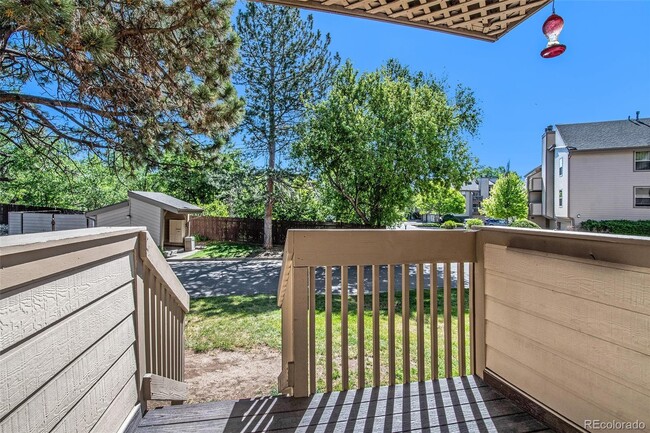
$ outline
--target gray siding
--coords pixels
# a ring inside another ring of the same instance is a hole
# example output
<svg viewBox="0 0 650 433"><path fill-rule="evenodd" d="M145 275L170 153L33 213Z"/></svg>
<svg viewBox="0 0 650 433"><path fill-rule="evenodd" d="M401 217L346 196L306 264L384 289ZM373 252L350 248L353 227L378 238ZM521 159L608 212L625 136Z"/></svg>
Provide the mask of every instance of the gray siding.
<svg viewBox="0 0 650 433"><path fill-rule="evenodd" d="M153 205L140 201L134 198L130 198L131 226L145 226L152 237L156 245L161 245L161 227L162 209Z"/></svg>
<svg viewBox="0 0 650 433"><path fill-rule="evenodd" d="M116 431L137 403L136 372L133 283L134 274L132 253L124 253L107 261L68 270L54 277L50 276L32 285L0 288L0 418L0 433L47 432L89 432L98 421L107 433Z"/></svg>
<svg viewBox="0 0 650 433"><path fill-rule="evenodd" d="M126 206L121 208L101 213L97 215L97 227L118 227L129 226L131 225L128 217L129 213L129 208L130 207Z"/></svg>
<svg viewBox="0 0 650 433"><path fill-rule="evenodd" d="M602 220L607 219L627 219L631 220L650 219L650 208L635 208L633 200L633 186L650 186L650 172L634 172L633 167L633 150L618 151L612 151L574 152L571 157L570 190L571 201L569 205L570 217L576 218L576 224L588 219Z"/></svg>

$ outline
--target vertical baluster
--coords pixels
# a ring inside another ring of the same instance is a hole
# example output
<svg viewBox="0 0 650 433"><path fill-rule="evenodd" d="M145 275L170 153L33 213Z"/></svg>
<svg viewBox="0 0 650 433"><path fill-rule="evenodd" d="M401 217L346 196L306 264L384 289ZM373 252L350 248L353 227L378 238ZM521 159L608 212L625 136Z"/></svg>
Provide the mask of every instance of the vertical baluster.
<svg viewBox="0 0 650 433"><path fill-rule="evenodd" d="M144 283L145 321L145 340L146 364L145 373L152 373L152 353L153 349L152 344L153 343L151 322L152 320L152 289L151 284L152 278L152 274L149 268L145 265L144 272Z"/></svg>
<svg viewBox="0 0 650 433"><path fill-rule="evenodd" d="M475 362L475 355L474 350L475 338L474 334L475 330L474 325L474 271L474 263L469 263L469 315L470 353L470 374L475 374L474 368Z"/></svg>
<svg viewBox="0 0 650 433"><path fill-rule="evenodd" d="M175 380L176 358L177 351L176 340L175 324L176 320L176 315L175 308L176 304L174 300L170 293L169 300L169 313L170 317L169 326L170 348L170 367L169 378Z"/></svg>
<svg viewBox="0 0 650 433"><path fill-rule="evenodd" d="M364 316L364 266L357 266L357 346L358 360L357 364L358 372L358 388L360 389L365 387L365 351Z"/></svg>
<svg viewBox="0 0 650 433"><path fill-rule="evenodd" d="M395 293L394 270L394 265L388 264L388 294L387 292L388 299L388 341L389 375L389 385L395 385L396 380L395 379Z"/></svg>
<svg viewBox="0 0 650 433"><path fill-rule="evenodd" d="M164 320L163 319L163 302L162 297L161 284L156 277L155 283L156 287L156 369L155 374L162 375L162 368L163 350L164 352L163 343L163 336L162 332Z"/></svg>
<svg viewBox="0 0 650 433"><path fill-rule="evenodd" d="M451 297L451 263L445 263L444 266L444 334L445 360L445 377L450 378L452 375L452 352L451 312L452 308Z"/></svg>
<svg viewBox="0 0 650 433"><path fill-rule="evenodd" d="M438 343L438 295L437 297L438 287L437 263L431 263L430 284L430 327L431 349L431 373L432 379L438 379L439 376L438 371L438 350L439 352Z"/></svg>
<svg viewBox="0 0 650 433"><path fill-rule="evenodd" d="M464 270L465 264L459 262L457 265L457 309L458 331L458 345L459 367L459 375L466 376L465 342L465 326L464 303L464 291L465 281Z"/></svg>
<svg viewBox="0 0 650 433"><path fill-rule="evenodd" d="M342 390L349 390L348 355L348 266L341 266L341 355L342 377Z"/></svg>
<svg viewBox="0 0 650 433"><path fill-rule="evenodd" d="M312 394L316 392L316 364L315 321L315 285L316 287L315 278L315 268L310 266L309 271L309 364L310 386L310 393Z"/></svg>
<svg viewBox="0 0 650 433"><path fill-rule="evenodd" d="M170 351L171 342L170 333L169 333L171 317L170 312L170 296L168 288L163 284L164 298L165 322L164 335L165 333L165 343L164 347L165 357L165 364L164 373L165 377L169 377L170 373L171 356L171 349Z"/></svg>
<svg viewBox="0 0 650 433"><path fill-rule="evenodd" d="M418 382L423 382L425 379L424 360L424 285L423 264L417 264L416 287L416 316L417 332L416 336L417 340L417 358L418 378Z"/></svg>
<svg viewBox="0 0 650 433"><path fill-rule="evenodd" d="M326 321L326 392L332 392L332 311L332 266L326 266L326 273L325 277L326 289L325 299Z"/></svg>
<svg viewBox="0 0 650 433"><path fill-rule="evenodd" d="M402 267L402 335L403 357L403 379L404 383L410 383L410 316L409 293L410 289L409 274L409 264L403 264Z"/></svg>
<svg viewBox="0 0 650 433"><path fill-rule="evenodd" d="M380 384L380 331L379 327L380 323L380 314L379 310L380 304L379 281L379 265L372 265L372 300L373 332L373 386L378 387Z"/></svg>

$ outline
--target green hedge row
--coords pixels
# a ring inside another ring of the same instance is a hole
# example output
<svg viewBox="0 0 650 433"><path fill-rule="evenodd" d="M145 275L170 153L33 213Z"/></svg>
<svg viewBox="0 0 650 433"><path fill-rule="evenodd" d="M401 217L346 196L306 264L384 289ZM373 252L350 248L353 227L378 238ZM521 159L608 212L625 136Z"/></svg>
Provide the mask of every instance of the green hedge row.
<svg viewBox="0 0 650 433"><path fill-rule="evenodd" d="M629 220L604 220L600 221L592 220L587 220L581 223L581 229L586 231L606 233L627 235L650 236L650 220L631 221Z"/></svg>

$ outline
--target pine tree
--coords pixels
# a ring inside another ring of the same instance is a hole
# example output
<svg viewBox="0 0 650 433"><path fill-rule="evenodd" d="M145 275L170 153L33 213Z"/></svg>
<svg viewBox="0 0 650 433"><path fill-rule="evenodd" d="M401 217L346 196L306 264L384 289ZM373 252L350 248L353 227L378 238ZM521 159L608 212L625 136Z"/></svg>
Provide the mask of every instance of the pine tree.
<svg viewBox="0 0 650 433"><path fill-rule="evenodd" d="M256 157L265 156L267 161L265 210L264 219L264 246L269 249L272 245L272 218L275 199L275 182L280 179L282 171L278 169L282 157L287 156L289 148L296 139L296 129L303 115L306 103L320 99L326 91L339 61L338 56L329 53L330 35L322 36L320 32L314 29L312 15L302 19L297 9L249 2L236 19L236 29L242 40L240 51L242 66L235 76L235 83L245 85L246 115L241 126L245 143Z"/></svg>
<svg viewBox="0 0 650 433"><path fill-rule="evenodd" d="M230 129L238 124L243 113L243 104L230 80L231 70L238 60L237 51L238 39L229 22L233 1L195 0L160 1L156 0L3 0L0 4L0 81L0 133L8 142L20 146L29 146L42 152L57 152L48 144L61 139L83 151L91 151L105 158L116 150L134 161L156 158L165 150L184 148L188 150L217 146L224 142Z"/></svg>

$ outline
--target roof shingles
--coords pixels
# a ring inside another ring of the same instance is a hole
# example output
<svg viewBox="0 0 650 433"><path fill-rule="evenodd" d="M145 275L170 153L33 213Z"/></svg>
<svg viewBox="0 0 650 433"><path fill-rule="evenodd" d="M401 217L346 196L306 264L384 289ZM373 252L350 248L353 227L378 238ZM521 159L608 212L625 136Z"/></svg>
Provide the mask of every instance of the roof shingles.
<svg viewBox="0 0 650 433"><path fill-rule="evenodd" d="M650 118L641 118L638 122L627 120L610 121L574 124L556 125L557 130L561 137L567 147L571 147L578 151L589 150L597 150L620 149L650 147Z"/></svg>

